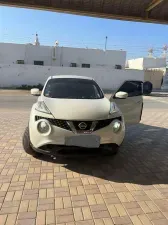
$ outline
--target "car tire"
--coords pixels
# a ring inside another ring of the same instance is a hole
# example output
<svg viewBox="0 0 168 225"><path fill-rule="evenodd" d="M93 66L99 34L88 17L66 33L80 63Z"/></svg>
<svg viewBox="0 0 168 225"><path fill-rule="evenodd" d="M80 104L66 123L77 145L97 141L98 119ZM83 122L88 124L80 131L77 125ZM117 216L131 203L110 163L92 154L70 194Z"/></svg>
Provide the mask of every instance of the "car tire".
<svg viewBox="0 0 168 225"><path fill-rule="evenodd" d="M145 83L144 81L143 87L145 95L150 95L152 91L153 87L153 84L151 82L147 81Z"/></svg>
<svg viewBox="0 0 168 225"><path fill-rule="evenodd" d="M104 151L105 155L109 156L112 155L116 155L119 151L119 146L115 145L117 144L112 144L110 145L109 145L107 149L105 147Z"/></svg>
<svg viewBox="0 0 168 225"><path fill-rule="evenodd" d="M29 129L27 126L23 135L22 141L23 147L26 153L35 157L39 156L40 154L34 151L32 147L31 146L29 133Z"/></svg>

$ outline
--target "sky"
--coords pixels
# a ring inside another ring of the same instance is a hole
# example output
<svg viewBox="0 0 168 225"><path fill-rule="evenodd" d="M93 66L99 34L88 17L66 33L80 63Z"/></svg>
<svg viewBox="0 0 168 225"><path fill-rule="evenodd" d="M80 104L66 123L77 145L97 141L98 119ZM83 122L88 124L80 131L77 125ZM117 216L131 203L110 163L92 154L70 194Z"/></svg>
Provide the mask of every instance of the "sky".
<svg viewBox="0 0 168 225"><path fill-rule="evenodd" d="M54 45L55 41L58 40L60 46L99 48L104 49L106 35L107 37L107 49L122 49L127 51L127 57L129 58L142 57L148 54L148 49L152 47L154 48L154 55L157 56L161 55L163 45L168 44L168 25L153 24L147 23L132 22L97 18L73 15L53 12L37 10L9 7L0 6L0 42L21 43L33 43L35 38L35 33L37 32L39 36L40 45Z"/></svg>

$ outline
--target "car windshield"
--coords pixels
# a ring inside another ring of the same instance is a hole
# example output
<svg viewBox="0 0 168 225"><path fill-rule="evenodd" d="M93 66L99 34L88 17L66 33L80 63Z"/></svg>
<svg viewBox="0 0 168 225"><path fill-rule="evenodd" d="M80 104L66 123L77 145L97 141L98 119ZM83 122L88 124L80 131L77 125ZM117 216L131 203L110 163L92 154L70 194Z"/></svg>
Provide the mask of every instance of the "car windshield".
<svg viewBox="0 0 168 225"><path fill-rule="evenodd" d="M58 78L54 79L50 79L47 84L44 91L44 97L55 98L74 99L100 99L104 97L104 96L101 90L95 81L92 80L71 78Z"/></svg>

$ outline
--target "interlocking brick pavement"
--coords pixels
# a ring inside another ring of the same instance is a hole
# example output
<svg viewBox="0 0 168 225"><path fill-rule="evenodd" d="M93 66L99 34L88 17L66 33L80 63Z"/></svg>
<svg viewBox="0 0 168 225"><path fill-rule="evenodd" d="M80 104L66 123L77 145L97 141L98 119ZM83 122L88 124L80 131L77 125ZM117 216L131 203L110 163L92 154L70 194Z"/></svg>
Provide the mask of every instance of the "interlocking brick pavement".
<svg viewBox="0 0 168 225"><path fill-rule="evenodd" d="M168 114L161 112L144 111L141 124L132 126L127 129L126 137L124 142L118 155L110 157L99 155L95 157L61 158L54 160L46 156L38 159L31 157L24 152L21 144L22 134L27 124L29 113L22 111L17 113L0 111L0 208L0 225L71 225L132 225L161 225L163 224L168 225L168 179Z"/></svg>
<svg viewBox="0 0 168 225"><path fill-rule="evenodd" d="M159 96L155 95L143 96L143 98L149 100L153 100L157 102L161 102L167 104L168 104L168 94L164 95L166 96L160 95Z"/></svg>

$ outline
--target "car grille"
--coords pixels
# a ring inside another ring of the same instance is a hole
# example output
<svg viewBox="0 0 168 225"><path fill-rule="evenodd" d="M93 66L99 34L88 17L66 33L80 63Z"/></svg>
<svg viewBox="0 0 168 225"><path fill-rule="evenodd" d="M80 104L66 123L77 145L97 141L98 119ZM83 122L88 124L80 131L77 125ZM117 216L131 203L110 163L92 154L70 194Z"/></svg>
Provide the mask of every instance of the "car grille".
<svg viewBox="0 0 168 225"><path fill-rule="evenodd" d="M106 119L108 120L91 121L70 121L72 122L74 126L76 131L89 131L91 128L93 122L97 122L97 123L93 131L95 131L103 128L109 125L112 121L116 120L116 119L121 121L123 119L120 117L116 117L118 118ZM35 121L37 121L41 119L45 119L47 120L53 125L61 128L64 129L71 131L72 131L70 127L67 122L68 122L68 121L57 119L48 118L37 116L35 116ZM83 122L87 125L86 128L81 130L79 127L80 122L81 123Z"/></svg>
<svg viewBox="0 0 168 225"><path fill-rule="evenodd" d="M45 119L49 121L52 125L59 127L63 129L70 130L71 132L71 129L65 120L61 120L57 119L48 118L37 116L35 116L35 121L37 121L41 119Z"/></svg>
<svg viewBox="0 0 168 225"><path fill-rule="evenodd" d="M82 131L90 130L91 126L93 121L72 121L74 126L77 131L82 129L79 128L80 123L84 122L86 124L86 128L81 130L84 130Z"/></svg>
<svg viewBox="0 0 168 225"><path fill-rule="evenodd" d="M95 127L94 131L101 129L109 125L110 125L111 122L115 120L116 120L116 119L121 121L121 117L116 117L118 118L115 118L104 120L97 121L96 127Z"/></svg>

